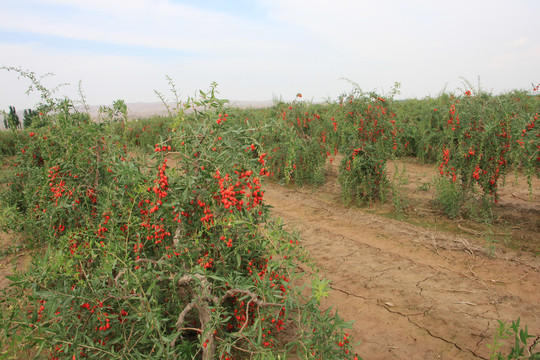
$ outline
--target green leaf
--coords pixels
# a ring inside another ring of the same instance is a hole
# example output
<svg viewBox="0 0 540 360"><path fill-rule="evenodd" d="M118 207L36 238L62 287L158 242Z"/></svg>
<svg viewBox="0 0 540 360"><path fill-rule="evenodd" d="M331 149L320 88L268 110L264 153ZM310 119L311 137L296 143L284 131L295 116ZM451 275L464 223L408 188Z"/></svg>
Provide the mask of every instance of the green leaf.
<svg viewBox="0 0 540 360"><path fill-rule="evenodd" d="M237 267L240 268L242 260L241 257L242 256L238 253L236 253L236 257Z"/></svg>
<svg viewBox="0 0 540 360"><path fill-rule="evenodd" d="M45 341L42 341L40 346L38 350L34 356L37 357L42 351L45 345Z"/></svg>
<svg viewBox="0 0 540 360"><path fill-rule="evenodd" d="M12 285L15 285L22 282L22 279L17 275L11 275L7 276L4 276L14 284Z"/></svg>
<svg viewBox="0 0 540 360"><path fill-rule="evenodd" d="M258 343L260 344L262 341L262 327L258 327L257 340Z"/></svg>
<svg viewBox="0 0 540 360"><path fill-rule="evenodd" d="M527 339L534 336L529 336L527 332L528 332L527 326L526 325L525 330L521 329L519 333L520 339L522 343L526 345L527 343Z"/></svg>

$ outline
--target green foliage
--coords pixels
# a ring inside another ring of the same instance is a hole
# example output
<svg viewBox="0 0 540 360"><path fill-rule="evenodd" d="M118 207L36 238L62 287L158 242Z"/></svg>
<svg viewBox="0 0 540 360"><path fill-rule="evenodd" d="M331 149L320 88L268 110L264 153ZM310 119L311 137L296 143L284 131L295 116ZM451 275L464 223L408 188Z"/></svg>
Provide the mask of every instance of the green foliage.
<svg viewBox="0 0 540 360"><path fill-rule="evenodd" d="M346 158L340 176L344 184L342 198L351 203L350 191L354 181L363 182L367 174L363 173L359 178L345 174L347 162L353 159L355 150L369 146L369 154L382 161L395 156L416 156L421 162L437 163L442 180L436 180L437 202L451 219L464 214L475 221L492 222L497 218L493 206L498 200L498 187L510 166L523 171L530 178L538 174L540 153L540 139L537 135L537 122L540 111L540 97L517 91L505 95L493 96L480 90L464 91L463 97L445 93L437 97L420 100L393 101L397 88L386 96L364 92L354 83L354 90L339 97L338 102L322 104L312 104L296 100L289 104L278 101L269 109L241 111L232 114L232 119L246 126L264 127L262 132L254 132L254 136L268 155L269 169L274 178L287 184L306 185L321 185L324 181L326 160L332 161L338 156ZM406 201L394 186L392 199L397 211L406 207ZM389 189L382 191L372 188L367 188L359 193L373 193L375 199L383 197ZM368 195L368 200L358 200L364 203L372 202ZM385 187L389 181L380 181Z"/></svg>
<svg viewBox="0 0 540 360"><path fill-rule="evenodd" d="M497 360L526 359L532 360L535 359L540 359L540 351L537 350L538 336L532 344L529 344L529 339L536 337L530 334L529 336L527 324L524 329L521 327L519 317L517 321L512 321L511 323L498 320L499 326L494 337L493 343L488 345L490 352L490 360ZM504 345L509 345L509 350L503 354L500 347L508 347ZM505 340L511 340L508 344Z"/></svg>
<svg viewBox="0 0 540 360"><path fill-rule="evenodd" d="M26 129L30 128L35 119L38 119L39 117L39 112L38 112L35 110L29 109L25 109L23 113L24 114L23 121L23 127Z"/></svg>
<svg viewBox="0 0 540 360"><path fill-rule="evenodd" d="M11 106L9 108L9 113L5 115L4 122L5 127L14 130L20 127L21 126L18 114L17 115L15 107Z"/></svg>
<svg viewBox="0 0 540 360"><path fill-rule="evenodd" d="M112 107L100 106L99 111L98 110L100 120L110 122L115 121L119 121L123 123L127 120L127 115L128 111L127 106L123 100L119 99L119 100L114 101Z"/></svg>
<svg viewBox="0 0 540 360"><path fill-rule="evenodd" d="M378 153L371 148L358 148L353 150L350 154L342 159L340 166L339 177L338 179L341 186L341 191L342 199L345 204L350 204L354 203L362 205L370 204L377 200L384 200L388 189L388 181L385 174L386 159L378 157Z"/></svg>
<svg viewBox="0 0 540 360"><path fill-rule="evenodd" d="M406 215L406 212L409 205L409 201L405 193L406 189L404 188L408 181L405 167L404 165L400 171L397 165L395 165L393 177L390 185L392 196L392 202L394 206L394 210L396 214L400 217Z"/></svg>
<svg viewBox="0 0 540 360"><path fill-rule="evenodd" d="M288 184L294 184L299 186L308 185L318 186L324 184L324 165L329 152L329 146L327 140L328 129L324 128L326 124L318 108L304 103L277 103L265 116L265 121L261 122L264 129L258 137L258 141L268 154L269 169L275 178Z"/></svg>
<svg viewBox="0 0 540 360"><path fill-rule="evenodd" d="M16 146L16 143L17 133L9 131L0 131L0 155L3 156L11 156L15 154L18 150Z"/></svg>
<svg viewBox="0 0 540 360"><path fill-rule="evenodd" d="M346 141L342 142L346 152L354 148L361 148L369 146L371 150L377 152L379 157L386 159L398 152L398 133L401 131L398 126L397 119L397 115L394 110L393 100L393 96L398 92L399 84L396 84L394 89L388 96L380 95L374 92L368 93L364 93L356 83L354 88L350 93L341 95L339 98L340 110L336 117L343 130Z"/></svg>
<svg viewBox="0 0 540 360"><path fill-rule="evenodd" d="M120 123L111 124L113 132L120 136L124 134L125 141L127 142L129 147L136 148L145 151L153 151L155 147L155 144L167 142L173 133L173 124L170 118L156 117L141 119L133 121L129 121L124 124Z"/></svg>
<svg viewBox="0 0 540 360"><path fill-rule="evenodd" d="M485 214L491 213L491 204L498 202L498 188L501 179L504 179L509 164L526 169L526 173L530 174L538 159L540 142L533 130L538 119L538 103L534 109L529 102L522 98L511 96L494 97L483 92L473 95L471 90L467 90L462 97L452 97L440 131L442 146L439 168L440 175L456 183L456 196L461 196L462 200L453 202L454 209L449 211L454 214L458 213L467 200L479 199ZM449 195L447 193L439 193L439 197ZM450 206L445 199L440 200Z"/></svg>
<svg viewBox="0 0 540 360"><path fill-rule="evenodd" d="M443 211L449 218L454 219L460 215L463 203L466 199L463 195L462 190L460 185L451 179L439 177L434 180L434 184L436 191L437 195L436 202L441 206Z"/></svg>
<svg viewBox="0 0 540 360"><path fill-rule="evenodd" d="M445 96L434 99L431 98L420 100L413 99L395 103L400 129L398 136L402 155L417 157L421 162L433 163L437 160L443 144L440 134L443 122L442 114L440 108L446 106L447 100Z"/></svg>

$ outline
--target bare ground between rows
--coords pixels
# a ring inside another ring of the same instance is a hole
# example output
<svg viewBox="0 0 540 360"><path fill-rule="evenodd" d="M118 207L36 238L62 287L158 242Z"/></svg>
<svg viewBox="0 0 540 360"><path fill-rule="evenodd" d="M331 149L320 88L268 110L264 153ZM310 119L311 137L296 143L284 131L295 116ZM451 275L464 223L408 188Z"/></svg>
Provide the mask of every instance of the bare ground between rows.
<svg viewBox="0 0 540 360"><path fill-rule="evenodd" d="M355 320L351 334L362 343L355 350L366 359L487 359L499 318L504 321L521 319L521 323L528 325L529 333L540 334L540 259L530 253L513 250L500 246L488 250L482 239L458 228L459 223L454 222L454 231L445 231L391 219L376 213L381 208L367 212L357 208L347 208L337 203L336 184L332 181L321 188L315 189L282 187L276 184L266 184L265 198L276 216L283 218L290 228L300 231L303 245L331 283L332 291L322 306L334 306L345 320ZM423 180L432 170L428 167L414 163L406 164L408 177ZM501 198L502 206L513 199L512 194L522 197L525 189L508 184ZM529 208L533 221L538 222L538 218L534 208L539 203L518 199L509 206Z"/></svg>

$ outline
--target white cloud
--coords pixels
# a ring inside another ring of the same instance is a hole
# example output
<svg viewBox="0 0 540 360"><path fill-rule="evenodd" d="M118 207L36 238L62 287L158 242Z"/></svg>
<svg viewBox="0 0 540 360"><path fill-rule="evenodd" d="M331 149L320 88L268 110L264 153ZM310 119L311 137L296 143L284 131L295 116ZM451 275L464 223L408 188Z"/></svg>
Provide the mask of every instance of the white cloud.
<svg viewBox="0 0 540 360"><path fill-rule="evenodd" d="M514 41L513 45L515 46L513 47L521 47L525 45L528 41L529 40L525 37L523 37L518 40Z"/></svg>
<svg viewBox="0 0 540 360"><path fill-rule="evenodd" d="M0 24L0 28L74 39L121 45L130 45L193 52L224 52L231 53L246 52L251 48L260 48L263 44L271 49L279 46L277 41L268 38L269 29L266 25L232 16L228 14L218 13L168 1L139 0L135 1L111 1L21 0L21 4L26 5L24 12L18 8L3 8L3 20ZM42 12L41 6L55 6L54 11Z"/></svg>

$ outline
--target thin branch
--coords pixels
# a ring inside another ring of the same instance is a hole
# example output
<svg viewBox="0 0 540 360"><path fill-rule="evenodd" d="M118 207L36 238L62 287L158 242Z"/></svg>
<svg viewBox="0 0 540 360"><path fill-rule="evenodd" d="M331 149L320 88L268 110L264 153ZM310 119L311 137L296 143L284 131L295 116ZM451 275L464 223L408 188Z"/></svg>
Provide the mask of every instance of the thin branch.
<svg viewBox="0 0 540 360"><path fill-rule="evenodd" d="M234 295L239 293L242 294L247 295L251 297L251 301L255 303L260 306L278 306L282 308L283 304L266 302L259 299L258 300L258 295L248 290L240 289L230 289L224 294L220 300L220 303L226 298Z"/></svg>
<svg viewBox="0 0 540 360"><path fill-rule="evenodd" d="M177 328L181 328L182 325L185 319L185 318L189 312L190 311L196 306L196 302L194 299L192 302L188 304L180 314L176 323ZM170 346L174 346L173 344Z"/></svg>

